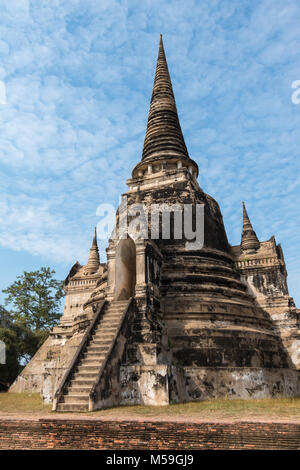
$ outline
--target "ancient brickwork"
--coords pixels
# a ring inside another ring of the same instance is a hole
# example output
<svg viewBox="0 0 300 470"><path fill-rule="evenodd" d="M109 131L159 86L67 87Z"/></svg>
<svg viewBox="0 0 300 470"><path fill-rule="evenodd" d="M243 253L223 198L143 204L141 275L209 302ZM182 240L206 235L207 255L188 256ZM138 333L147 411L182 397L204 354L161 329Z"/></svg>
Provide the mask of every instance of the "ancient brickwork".
<svg viewBox="0 0 300 470"><path fill-rule="evenodd" d="M255 234L244 204L243 207L243 229L241 245L231 247L237 268L240 273L242 280L248 288L248 292L253 296L260 307L269 314L276 331L280 336L283 344L287 351L293 367L300 369L300 312L296 308L292 297L289 296L287 281L287 272L282 249L280 244L277 244L274 235L267 241L260 242Z"/></svg>
<svg viewBox="0 0 300 470"><path fill-rule="evenodd" d="M37 421L0 420L0 449L33 449L106 450L187 450L242 450L300 450L300 425L295 423L233 422L235 423L205 422L201 423L185 422L128 421L70 420L41 419Z"/></svg>

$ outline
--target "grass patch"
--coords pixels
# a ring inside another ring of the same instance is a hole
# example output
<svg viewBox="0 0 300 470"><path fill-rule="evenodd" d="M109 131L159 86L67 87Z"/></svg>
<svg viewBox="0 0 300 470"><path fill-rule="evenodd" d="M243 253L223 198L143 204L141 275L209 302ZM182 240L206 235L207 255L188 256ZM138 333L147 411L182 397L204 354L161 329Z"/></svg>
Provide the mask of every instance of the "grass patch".
<svg viewBox="0 0 300 470"><path fill-rule="evenodd" d="M194 402L182 404L173 404L166 406L123 406L87 413L87 416L119 418L160 418L164 419L171 418L226 419L245 419L250 418L279 419L300 419L300 398L275 398L273 399L238 400L221 399L199 402ZM41 396L36 393L0 393L0 416L6 414L19 414L38 415L49 414L51 411L51 405L43 405ZM65 413L65 417L71 417L73 413ZM51 415L55 418L55 412ZM81 416L86 415L83 412Z"/></svg>
<svg viewBox="0 0 300 470"><path fill-rule="evenodd" d="M231 400L221 399L199 402L193 402L182 404L173 404L166 406L155 407L153 406L126 406L93 412L93 414L118 416L123 415L141 417L177 417L212 418L253 418L257 417L272 418L300 418L300 398L276 398L270 399L241 400L237 399Z"/></svg>
<svg viewBox="0 0 300 470"><path fill-rule="evenodd" d="M51 405L44 405L40 394L36 393L0 393L0 414L22 413L31 414L39 414L46 413L51 411Z"/></svg>

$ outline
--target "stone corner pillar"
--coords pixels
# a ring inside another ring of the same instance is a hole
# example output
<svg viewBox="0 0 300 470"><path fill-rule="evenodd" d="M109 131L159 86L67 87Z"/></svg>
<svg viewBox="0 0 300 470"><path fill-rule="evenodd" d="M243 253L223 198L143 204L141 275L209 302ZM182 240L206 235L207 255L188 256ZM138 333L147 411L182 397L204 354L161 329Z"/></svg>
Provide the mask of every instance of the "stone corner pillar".
<svg viewBox="0 0 300 470"><path fill-rule="evenodd" d="M135 245L136 243L136 284L135 291L136 297L141 297L145 295L147 290L146 277L146 243L144 239L140 240L136 240Z"/></svg>

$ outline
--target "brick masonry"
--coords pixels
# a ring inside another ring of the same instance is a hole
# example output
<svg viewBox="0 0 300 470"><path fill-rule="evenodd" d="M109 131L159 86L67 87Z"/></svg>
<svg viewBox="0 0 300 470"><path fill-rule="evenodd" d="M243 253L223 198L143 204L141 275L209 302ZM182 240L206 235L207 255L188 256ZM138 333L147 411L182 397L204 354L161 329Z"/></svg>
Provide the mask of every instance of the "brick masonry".
<svg viewBox="0 0 300 470"><path fill-rule="evenodd" d="M129 421L120 421L56 419L20 420L0 420L0 449L16 449L37 450L41 449L114 450L169 450L234 449L238 450L245 449L278 449L295 450L300 449L300 424L283 422L268 423L258 422L234 422L230 423L212 422L191 423L183 422Z"/></svg>

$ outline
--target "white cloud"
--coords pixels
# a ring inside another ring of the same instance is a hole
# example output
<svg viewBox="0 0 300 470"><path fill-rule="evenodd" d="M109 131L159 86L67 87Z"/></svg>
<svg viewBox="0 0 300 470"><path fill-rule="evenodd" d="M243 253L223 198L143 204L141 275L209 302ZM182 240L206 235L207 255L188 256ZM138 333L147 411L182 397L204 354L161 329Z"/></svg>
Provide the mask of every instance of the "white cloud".
<svg viewBox="0 0 300 470"><path fill-rule="evenodd" d="M0 108L0 245L20 249L57 261L84 258L89 247L91 229L96 223L96 208L100 202L116 203L132 168L140 159L153 78L159 33L163 33L168 60L182 126L191 157L197 161L200 169L199 184L220 203L231 243L239 243L241 227L241 201L246 199L258 236L268 239L274 232L278 241L282 241L288 266L296 272L294 260L300 248L298 211L299 199L299 149L300 107L291 103L291 82L300 78L299 53L300 32L298 22L300 6L296 0L286 0L254 2L175 0L128 1L106 0L54 0L50 2L38 2L22 0L0 1L1 14L0 23L0 79L5 81L8 103Z"/></svg>

